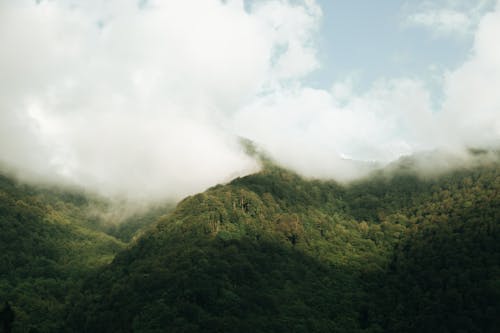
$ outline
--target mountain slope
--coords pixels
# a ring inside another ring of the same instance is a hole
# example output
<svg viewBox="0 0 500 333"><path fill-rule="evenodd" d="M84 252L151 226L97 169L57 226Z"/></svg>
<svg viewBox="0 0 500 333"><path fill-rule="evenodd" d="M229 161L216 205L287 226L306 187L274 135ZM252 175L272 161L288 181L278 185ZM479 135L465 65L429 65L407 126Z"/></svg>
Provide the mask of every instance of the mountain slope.
<svg viewBox="0 0 500 333"><path fill-rule="evenodd" d="M114 211L105 200L77 192L50 187L22 185L5 176L0 177L0 302L9 301L15 314L14 331L135 332L246 332L411 332L434 331L494 332L500 324L500 166L491 157L452 171L421 175L412 160L408 159L347 186L330 181L308 180L266 161L263 171L184 199L168 216L169 204L134 214L120 224L115 223L129 206Z"/></svg>
<svg viewBox="0 0 500 333"><path fill-rule="evenodd" d="M14 329L18 331L27 331L31 328L41 332L52 332L60 330L67 297L70 292L77 290L81 279L90 271L111 261L115 254L125 248L123 243L101 232L85 226L85 207L88 203L88 198L73 192L17 184L10 178L0 175L0 301L9 301L13 306L16 316Z"/></svg>
<svg viewBox="0 0 500 333"><path fill-rule="evenodd" d="M472 169L463 169L439 176L423 179L409 171L380 174L346 187L330 182L306 180L286 170L269 166L263 171L183 200L175 211L137 241L134 246L118 255L111 265L86 281L83 292L72 301L77 304L70 313L68 324L74 331L153 332L233 332L268 332L275 331L308 332L455 331L462 321L466 321L465 331L493 332L500 305L494 295L499 295L499 245L500 170L497 163L487 163ZM464 299L474 294L467 307L457 309L448 297ZM445 283L458 271L465 277L459 282ZM415 291L407 300L407 290ZM442 291L443 285L451 287L449 291Z"/></svg>
<svg viewBox="0 0 500 333"><path fill-rule="evenodd" d="M279 169L271 172L237 180L226 186L218 186L204 193L185 199L169 217L158 224L156 229L140 239L134 247L120 254L110 267L88 282L84 289L92 291L79 300L80 307L75 307L71 317L71 324L75 330L96 331L163 331L167 324L172 331L275 331L292 330L298 327L306 331L331 331L341 327L355 327L358 306L365 294L355 286L361 282L345 258L354 258L358 248L376 249L372 242L354 234L350 238L353 244L360 245L322 262L303 250L322 232L328 239L324 240L325 258L336 251L328 247L343 248L344 237L336 238L335 231L355 227L354 222L342 219L338 213L329 215L313 206L307 215L300 211L317 200L331 201L326 197L309 199L306 191L286 188L289 179L306 186L339 187L332 183L309 183L291 173ZM256 184L274 189L267 181L275 181L275 194L261 194L249 189ZM338 203L333 202L324 209L335 212ZM346 287L350 290L350 299L342 296ZM338 304L332 304L329 300L344 297ZM296 205L297 211L292 213L287 205ZM367 260L359 253L358 264ZM323 232L316 226L316 222L324 225ZM323 220L310 219L315 213Z"/></svg>
<svg viewBox="0 0 500 333"><path fill-rule="evenodd" d="M486 167L445 177L440 190L433 193L432 200L425 201L415 207L412 216L412 226L403 239L397 246L380 290L384 290L386 294L379 296L389 305L386 325L392 332L495 332L500 325L500 174L497 167Z"/></svg>

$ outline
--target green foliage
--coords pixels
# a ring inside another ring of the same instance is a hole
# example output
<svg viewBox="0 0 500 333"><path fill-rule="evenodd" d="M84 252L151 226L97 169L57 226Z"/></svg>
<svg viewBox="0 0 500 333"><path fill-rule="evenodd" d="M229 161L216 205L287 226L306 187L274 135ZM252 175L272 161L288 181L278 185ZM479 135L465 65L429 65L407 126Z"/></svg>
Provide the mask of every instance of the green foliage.
<svg viewBox="0 0 500 333"><path fill-rule="evenodd" d="M114 228L96 221L85 220L89 197L22 189L1 177L0 214L2 229L2 263L7 267L0 275L0 301L9 300L15 309L18 332L31 327L41 331L108 332L494 332L500 325L500 165L491 162L437 176L422 178L406 166L389 171L383 170L346 187L329 181L308 180L266 161L264 170L184 199L167 215L165 207L132 217L124 224ZM131 242L126 250L118 239Z"/></svg>
<svg viewBox="0 0 500 333"><path fill-rule="evenodd" d="M71 292L78 290L82 278L91 270L110 262L116 253L124 248L124 244L105 234L84 227L84 207L89 203L85 197L69 192L52 189L42 189L17 184L10 179L0 175L0 301L9 301L16 315L14 330L21 332L35 329L40 332L53 332L61 330L67 298Z"/></svg>
<svg viewBox="0 0 500 333"><path fill-rule="evenodd" d="M132 214L123 219L113 223L102 221L99 222L99 228L107 234L112 236L124 242L130 242L134 239L139 237L143 232L157 221L159 217L167 215L175 206L171 203L167 203L162 205L157 205L149 206L144 212L144 208L135 213Z"/></svg>
<svg viewBox="0 0 500 333"><path fill-rule="evenodd" d="M69 329L76 331L154 332L159 331L254 332L371 332L474 331L489 332L498 326L498 300L499 238L498 227L500 176L497 164L470 170L462 170L440 177L422 179L412 172L381 173L345 188L333 182L306 180L288 171L270 166L260 173L239 179L183 200L172 214L163 219L131 248L119 254L111 265L86 282L86 294L81 295L69 317Z"/></svg>
<svg viewBox="0 0 500 333"><path fill-rule="evenodd" d="M456 173L441 180L440 187L434 186L433 200L423 202L414 210L412 226L405 235L404 240L396 246L392 260L384 278L385 288L385 304L396 310L386 317L388 330L395 332L496 332L500 325L500 175L497 168L483 168L470 172Z"/></svg>

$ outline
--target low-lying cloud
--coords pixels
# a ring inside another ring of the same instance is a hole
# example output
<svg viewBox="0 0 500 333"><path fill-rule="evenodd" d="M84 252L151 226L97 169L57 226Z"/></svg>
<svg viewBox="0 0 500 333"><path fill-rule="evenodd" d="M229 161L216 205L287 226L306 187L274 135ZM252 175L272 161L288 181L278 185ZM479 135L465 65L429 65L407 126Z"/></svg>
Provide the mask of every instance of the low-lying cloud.
<svg viewBox="0 0 500 333"><path fill-rule="evenodd" d="M349 160L389 162L403 155L422 150L471 146L497 145L500 138L500 45L497 41L500 30L500 7L483 17L475 34L474 46L466 63L443 75L443 103L436 109L433 105L428 88L424 82L411 78L380 79L365 93L354 93L349 81L335 82L330 90L308 87L302 78L321 66L316 56L315 40L322 15L320 7L312 0L297 1L196 1L192 0L166 1L30 1L0 2L0 141L1 163L15 169L24 178L43 178L80 185L110 196L121 195L130 198L175 199L258 169L258 163L246 155L237 140L241 136L254 140L277 161L308 176L350 179L359 175Z"/></svg>

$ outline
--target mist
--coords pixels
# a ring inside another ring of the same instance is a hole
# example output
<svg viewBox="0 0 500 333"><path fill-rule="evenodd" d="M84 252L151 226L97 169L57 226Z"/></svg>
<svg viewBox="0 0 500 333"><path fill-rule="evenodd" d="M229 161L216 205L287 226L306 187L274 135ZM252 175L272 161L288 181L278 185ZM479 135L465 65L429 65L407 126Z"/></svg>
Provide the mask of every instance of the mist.
<svg viewBox="0 0 500 333"><path fill-rule="evenodd" d="M0 1L0 163L24 180L76 185L105 196L139 200L174 200L260 169L259 161L247 154L239 142L241 136L252 140L278 163L309 177L328 178L346 181L365 176L371 168L365 165L386 165L404 156L423 151L440 150L458 152L470 147L498 148L500 140L500 43L500 5L482 17L474 34L474 43L465 61L441 75L438 79L442 97L438 104L434 103L427 83L415 77L380 78L363 91L356 90L351 79L333 82L329 89L308 86L307 75L321 69L316 43L322 18L322 8L314 1L150 1L20 1Z"/></svg>

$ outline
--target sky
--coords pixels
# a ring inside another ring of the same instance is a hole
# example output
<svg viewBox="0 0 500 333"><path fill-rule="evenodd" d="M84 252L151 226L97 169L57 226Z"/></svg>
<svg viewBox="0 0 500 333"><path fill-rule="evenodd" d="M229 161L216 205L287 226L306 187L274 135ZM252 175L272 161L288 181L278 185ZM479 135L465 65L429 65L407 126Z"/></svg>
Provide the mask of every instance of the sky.
<svg viewBox="0 0 500 333"><path fill-rule="evenodd" d="M500 140L500 0L377 1L348 0L205 0L105 0L18 0L0 0L0 163L23 179L75 184L104 195L130 198L178 199L208 187L259 170L259 162L247 155L239 143L241 137L252 140L278 163L309 177L349 180L363 175L351 161L388 163L406 155L432 150L460 151L468 147L498 147Z"/></svg>
<svg viewBox="0 0 500 333"><path fill-rule="evenodd" d="M453 69L465 61L473 44L474 33L481 17L486 13L494 9L495 1L469 1L465 0L451 1L373 1L355 0L351 1L326 0L318 2L323 10L318 41L319 56L323 67L313 75L312 84L316 83L318 87L325 87L336 81L351 77L356 79L359 89L367 89L373 81L383 77L417 77L432 83L433 77L441 71Z"/></svg>

